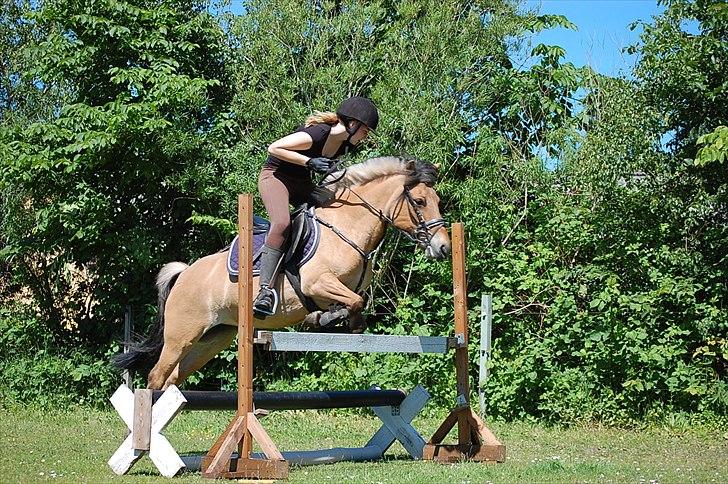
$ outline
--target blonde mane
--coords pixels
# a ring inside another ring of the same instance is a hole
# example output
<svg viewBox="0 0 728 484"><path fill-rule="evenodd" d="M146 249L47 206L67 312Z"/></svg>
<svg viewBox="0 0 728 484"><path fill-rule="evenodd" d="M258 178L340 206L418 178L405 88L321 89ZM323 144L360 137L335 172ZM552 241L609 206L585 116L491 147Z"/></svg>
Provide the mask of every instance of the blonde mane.
<svg viewBox="0 0 728 484"><path fill-rule="evenodd" d="M375 179L396 175L408 175L411 171L407 166L407 160L396 156L387 156L383 157L372 158L366 161L348 167L344 170L338 171L328 176L326 181L339 180L328 187L331 189L337 189L343 187L362 185ZM342 175L343 171L343 178L339 179Z"/></svg>

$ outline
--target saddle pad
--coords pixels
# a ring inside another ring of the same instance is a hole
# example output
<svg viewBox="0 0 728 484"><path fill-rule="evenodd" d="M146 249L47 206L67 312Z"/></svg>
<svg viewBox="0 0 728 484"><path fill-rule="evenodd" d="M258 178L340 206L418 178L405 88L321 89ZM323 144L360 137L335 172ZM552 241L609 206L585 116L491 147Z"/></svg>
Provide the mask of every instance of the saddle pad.
<svg viewBox="0 0 728 484"><path fill-rule="evenodd" d="M293 248L293 250L301 255L293 258L290 263L296 263L297 267L301 267L312 258L315 253L319 243L320 237L320 225L307 215L307 231L302 238L301 242L297 248ZM254 231L253 238L253 275L259 275L260 269L260 257L267 232L263 233ZM229 275L237 277L239 270L238 252L239 238L237 235L230 245L227 261L227 268Z"/></svg>

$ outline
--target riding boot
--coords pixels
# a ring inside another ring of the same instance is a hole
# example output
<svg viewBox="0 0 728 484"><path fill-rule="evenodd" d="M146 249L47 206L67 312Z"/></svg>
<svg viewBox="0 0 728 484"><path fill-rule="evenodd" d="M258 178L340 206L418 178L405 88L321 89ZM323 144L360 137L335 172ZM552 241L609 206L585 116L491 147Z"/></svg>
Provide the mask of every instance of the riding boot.
<svg viewBox="0 0 728 484"><path fill-rule="evenodd" d="M259 279L259 292L253 303L253 311L255 316L260 319L275 314L279 300L275 285L276 279L284 253L280 250L264 245L261 254L261 263Z"/></svg>

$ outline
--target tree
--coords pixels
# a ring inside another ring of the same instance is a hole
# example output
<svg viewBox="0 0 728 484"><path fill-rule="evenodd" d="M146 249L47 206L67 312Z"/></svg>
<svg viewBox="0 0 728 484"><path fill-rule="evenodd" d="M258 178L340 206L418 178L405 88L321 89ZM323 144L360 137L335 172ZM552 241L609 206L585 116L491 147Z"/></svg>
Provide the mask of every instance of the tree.
<svg viewBox="0 0 728 484"><path fill-rule="evenodd" d="M124 303L146 303L152 294L152 273L165 261L195 254L216 244L207 232L192 229L186 221L194 210L210 210L219 203L213 193L226 163L224 155L232 131L226 107L229 102L226 35L214 18L205 9L205 1L119 1L81 2L73 0L49 0L25 9L16 25L32 24L35 37L21 47L27 61L19 67L17 83L34 86L35 90L16 102L22 105L30 96L54 99L53 110L36 112L33 120L6 124L0 132L1 145L0 186L3 204L3 256L9 260L19 281L30 289L50 330L62 341L84 340L106 345L121 318Z"/></svg>

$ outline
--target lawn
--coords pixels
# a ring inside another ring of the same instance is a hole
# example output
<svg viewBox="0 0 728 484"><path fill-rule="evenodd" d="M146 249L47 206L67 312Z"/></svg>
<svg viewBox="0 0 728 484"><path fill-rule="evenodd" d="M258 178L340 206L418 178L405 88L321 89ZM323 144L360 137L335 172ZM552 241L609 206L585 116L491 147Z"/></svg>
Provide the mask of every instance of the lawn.
<svg viewBox="0 0 728 484"><path fill-rule="evenodd" d="M609 429L597 427L557 428L521 423L497 423L489 425L507 448L507 463L495 465L461 463L449 465L411 461L398 443L389 450L387 460L371 463L343 463L313 467L292 467L289 480L293 482L370 482L374 483L431 482L475 483L496 482L728 482L728 434L725 430L705 428L653 428L642 430ZM105 411L76 409L60 412L14 408L0 408L0 434L2 445L0 456L0 482L30 482L51 480L55 482L165 482L147 456L136 464L127 476L115 476L105 463L125 437L125 426L113 410ZM281 450L300 450L316 448L363 445L380 425L375 417L336 411L297 411L293 412L276 412L262 420L264 425ZM205 452L232 417L232 412L187 412L179 415L165 433L180 454ZM415 425L427 439L445 416L444 410L442 416L415 419ZM181 482L208 482L195 473L186 473L174 479Z"/></svg>

